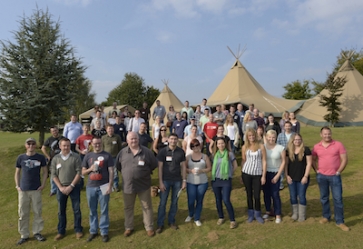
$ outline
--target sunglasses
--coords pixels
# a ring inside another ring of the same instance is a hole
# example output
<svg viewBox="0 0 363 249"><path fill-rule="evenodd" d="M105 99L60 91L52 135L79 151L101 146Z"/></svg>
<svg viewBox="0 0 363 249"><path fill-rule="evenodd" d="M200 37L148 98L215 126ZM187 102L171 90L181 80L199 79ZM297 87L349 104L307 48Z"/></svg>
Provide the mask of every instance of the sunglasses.
<svg viewBox="0 0 363 249"><path fill-rule="evenodd" d="M160 129L160 131L166 131L166 129Z"/></svg>
<svg viewBox="0 0 363 249"><path fill-rule="evenodd" d="M27 145L32 146L30 145L35 146L35 143L27 143Z"/></svg>
<svg viewBox="0 0 363 249"><path fill-rule="evenodd" d="M197 145L192 145L191 148L192 149L196 147L200 146L200 144L195 144Z"/></svg>

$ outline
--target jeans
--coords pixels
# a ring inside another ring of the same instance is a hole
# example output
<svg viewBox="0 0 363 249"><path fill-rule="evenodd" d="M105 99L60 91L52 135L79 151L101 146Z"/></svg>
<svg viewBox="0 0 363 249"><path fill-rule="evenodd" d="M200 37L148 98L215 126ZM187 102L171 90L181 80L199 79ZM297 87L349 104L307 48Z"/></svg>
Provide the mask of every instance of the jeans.
<svg viewBox="0 0 363 249"><path fill-rule="evenodd" d="M306 206L307 203L306 198L306 191L308 187L310 180L310 178L308 178L308 182L305 184L301 184L301 182L299 181L293 181L292 184L288 184L290 195L290 202L292 205L297 204L298 204L298 197L299 199L299 203Z"/></svg>
<svg viewBox="0 0 363 249"><path fill-rule="evenodd" d="M100 231L101 235L108 235L109 225L109 213L108 215L109 209L109 203L110 195L103 195L101 191L100 187L86 187L86 192L87 200L90 211L89 219L90 227L90 231L89 229L90 234L97 234L98 232L98 228L100 228ZM100 207L100 220L98 223L98 215L97 208L99 203Z"/></svg>
<svg viewBox="0 0 363 249"><path fill-rule="evenodd" d="M242 173L242 179L245 186L247 197L247 201L248 209L253 209L257 211L261 211L261 207L260 194L262 185L261 184L261 175L251 175L244 173ZM253 198L255 202L253 205Z"/></svg>
<svg viewBox="0 0 363 249"><path fill-rule="evenodd" d="M218 212L219 218L223 219L224 217L222 202L222 199L227 209L227 211L229 215L230 221L235 221L234 209L230 200L230 198L232 187L232 179L226 180L224 180L216 179L216 181L212 181L212 187L215 195L217 212Z"/></svg>
<svg viewBox="0 0 363 249"><path fill-rule="evenodd" d="M200 184L195 184L187 183L187 190L188 204L189 216L194 218L195 221L200 220L201 213L203 205L203 202L204 196L208 187L208 183Z"/></svg>
<svg viewBox="0 0 363 249"><path fill-rule="evenodd" d="M232 152L235 153L236 148L234 144L235 140L230 140L230 144Z"/></svg>
<svg viewBox="0 0 363 249"><path fill-rule="evenodd" d="M163 183L166 189L164 192L160 191L160 203L158 209L158 216L157 221L158 227L162 227L164 224L164 222L166 214L166 205L170 190L171 190L171 202L168 217L168 224L174 224L175 222L175 218L178 207L178 199L177 195L181 187L182 182L180 181L170 181L166 180L168 181L163 181Z"/></svg>
<svg viewBox="0 0 363 249"><path fill-rule="evenodd" d="M335 220L337 225L344 223L343 203L342 198L342 185L341 176L335 176L337 175L329 176L318 173L317 176L317 181L319 186L320 192L320 198L322 205L323 210L322 211L324 218L330 219L331 215L329 201L330 190L331 190L333 199L334 207L334 214Z"/></svg>
<svg viewBox="0 0 363 249"><path fill-rule="evenodd" d="M265 204L266 212L270 212L271 210L271 198L273 202L274 211L275 215L281 215L281 201L279 193L280 183L280 177L279 180L275 183L271 183L272 179L276 176L277 173L271 172L267 172L266 175L266 181L265 185L262 186L264 194L264 200Z"/></svg>
<svg viewBox="0 0 363 249"><path fill-rule="evenodd" d="M50 192L52 194L56 194L57 192L57 186L54 182L51 176L50 179L50 187L51 185Z"/></svg>
<svg viewBox="0 0 363 249"><path fill-rule="evenodd" d="M72 206L74 215L74 229L76 233L78 232L82 232L83 228L81 224L81 220L80 199L80 185L76 184L74 189L73 189L69 195L65 195L58 189L57 189L58 211L58 233L64 235L66 230L67 221L66 214L66 210L68 197L70 197L72 202Z"/></svg>
<svg viewBox="0 0 363 249"><path fill-rule="evenodd" d="M119 185L119 180L118 171L116 167L113 167L114 171L114 176L113 187L116 189L118 189ZM116 164L116 157L113 157L114 165Z"/></svg>

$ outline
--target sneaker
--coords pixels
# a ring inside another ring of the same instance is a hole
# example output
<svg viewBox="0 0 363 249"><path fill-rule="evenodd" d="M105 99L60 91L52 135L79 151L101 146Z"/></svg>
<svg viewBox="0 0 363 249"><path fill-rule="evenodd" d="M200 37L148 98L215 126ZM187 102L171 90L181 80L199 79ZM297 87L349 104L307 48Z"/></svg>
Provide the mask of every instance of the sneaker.
<svg viewBox="0 0 363 249"><path fill-rule="evenodd" d="M160 234L160 232L161 234L163 230L163 226L161 226L156 229L156 233Z"/></svg>
<svg viewBox="0 0 363 249"><path fill-rule="evenodd" d="M50 197L54 195L56 195L56 193L50 193L49 196Z"/></svg>
<svg viewBox="0 0 363 249"><path fill-rule="evenodd" d="M346 231L346 232L350 230L350 228L348 227L343 223L339 224L336 224L336 226L340 228L342 231Z"/></svg>
<svg viewBox="0 0 363 249"><path fill-rule="evenodd" d="M46 238L39 233L35 233L37 234L34 234L34 238L37 240L42 242L46 240Z"/></svg>
<svg viewBox="0 0 363 249"><path fill-rule="evenodd" d="M58 241L64 238L64 235L62 234L57 234L54 239L56 241Z"/></svg>
<svg viewBox="0 0 363 249"><path fill-rule="evenodd" d="M102 235L102 241L106 243L107 242L109 241L109 236L107 235Z"/></svg>
<svg viewBox="0 0 363 249"><path fill-rule="evenodd" d="M21 238L17 243L17 245L20 245L28 241L28 238Z"/></svg>
<svg viewBox="0 0 363 249"><path fill-rule="evenodd" d="M319 222L321 224L325 224L329 222L330 221L326 218L322 218Z"/></svg>
<svg viewBox="0 0 363 249"><path fill-rule="evenodd" d="M194 217L187 216L187 219L186 217L185 222L190 222L193 218Z"/></svg>
<svg viewBox="0 0 363 249"><path fill-rule="evenodd" d="M224 219L223 218L219 218L217 222L217 225L222 225L224 223Z"/></svg>
<svg viewBox="0 0 363 249"><path fill-rule="evenodd" d="M79 239L81 239L83 237L83 233L81 232L77 232L76 234L76 238Z"/></svg>
<svg viewBox="0 0 363 249"><path fill-rule="evenodd" d="M93 239L97 237L97 234L90 234L87 240L85 241L90 242L93 240Z"/></svg>
<svg viewBox="0 0 363 249"><path fill-rule="evenodd" d="M278 188L281 190L285 189L284 188L284 185L282 185Z"/></svg>
<svg viewBox="0 0 363 249"><path fill-rule="evenodd" d="M237 227L237 223L235 221L231 221L230 224L230 229L233 229Z"/></svg>
<svg viewBox="0 0 363 249"><path fill-rule="evenodd" d="M198 220L196 221L195 222L196 226L200 227L201 225L202 227L202 223Z"/></svg>
<svg viewBox="0 0 363 249"><path fill-rule="evenodd" d="M276 218L275 223L277 224L281 223L282 219L280 218Z"/></svg>
<svg viewBox="0 0 363 249"><path fill-rule="evenodd" d="M267 213L266 213L261 217L264 219L268 219L269 218L269 214Z"/></svg>

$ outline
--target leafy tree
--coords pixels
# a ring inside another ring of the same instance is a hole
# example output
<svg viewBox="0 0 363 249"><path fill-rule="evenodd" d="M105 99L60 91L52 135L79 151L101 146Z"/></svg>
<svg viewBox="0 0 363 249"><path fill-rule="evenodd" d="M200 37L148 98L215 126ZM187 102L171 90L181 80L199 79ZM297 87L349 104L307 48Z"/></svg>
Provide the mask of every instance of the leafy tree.
<svg viewBox="0 0 363 249"><path fill-rule="evenodd" d="M0 57L0 109L5 118L4 121L5 129L16 132L21 132L30 127L34 131L39 131L39 142L43 145L44 138L44 134L50 126L63 121L67 107L74 106L80 90L79 88L85 81L84 73L85 68L82 64L80 59L75 57L73 48L70 46L70 42L60 34L60 21L55 22L51 19L51 15L46 11L36 9L30 17L23 17L19 22L19 30L13 32L14 36L14 42L8 41L1 41L2 50Z"/></svg>
<svg viewBox="0 0 363 249"><path fill-rule="evenodd" d="M69 112L73 113L78 114L82 113L92 108L96 105L95 98L96 94L93 92L91 92L92 84L91 80L86 79L77 86L77 91L76 89L77 95L75 99L75 104L74 106L69 108ZM69 119L69 117L66 118Z"/></svg>
<svg viewBox="0 0 363 249"><path fill-rule="evenodd" d="M310 83L313 85L313 89L312 89L314 92L314 96L315 96L321 93L321 91L325 88L325 84L323 83L318 82L314 80L313 79Z"/></svg>
<svg viewBox="0 0 363 249"><path fill-rule="evenodd" d="M126 73L123 80L119 85L109 92L109 95L106 102L103 104L109 105L113 105L111 104L115 101L121 104L127 104L132 106L136 108L140 108L145 100L149 106L153 103L160 93L160 91L152 86L145 86L144 79L135 73Z"/></svg>
<svg viewBox="0 0 363 249"><path fill-rule="evenodd" d="M334 126L339 120L340 113L341 109L341 102L339 101L339 97L341 97L343 93L343 88L346 82L345 78L338 77L334 80L334 75L330 74L325 84L325 89L329 90L328 91L328 94L324 95L320 95L320 105L326 107L327 109L327 113L328 114L324 115L324 119L332 125L330 126Z"/></svg>
<svg viewBox="0 0 363 249"><path fill-rule="evenodd" d="M283 98L287 99L291 99L298 100L308 99L312 97L311 91L309 86L310 82L308 80L304 80L303 83L298 80L297 80L290 83L289 83L283 87L285 89L285 93L283 94Z"/></svg>

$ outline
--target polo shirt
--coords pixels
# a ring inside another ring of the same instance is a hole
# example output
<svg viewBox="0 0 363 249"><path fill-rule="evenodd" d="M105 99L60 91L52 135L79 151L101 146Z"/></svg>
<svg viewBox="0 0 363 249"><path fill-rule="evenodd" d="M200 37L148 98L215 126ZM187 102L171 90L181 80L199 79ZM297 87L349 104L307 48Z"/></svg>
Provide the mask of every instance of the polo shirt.
<svg viewBox="0 0 363 249"><path fill-rule="evenodd" d="M184 150L178 147L177 147L173 150L168 146L159 151L157 158L158 161L163 163L163 169L162 173L163 177L163 180L168 181L180 181L182 180L181 169L181 163L185 161L185 155Z"/></svg>
<svg viewBox="0 0 363 249"><path fill-rule="evenodd" d="M338 141L334 140L332 140L330 144L326 147L323 146L321 141L313 147L312 155L318 157L318 172L324 175L335 175L340 166L341 161L340 159L340 155L342 154L346 154L346 150L342 143Z"/></svg>

